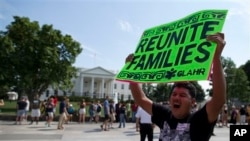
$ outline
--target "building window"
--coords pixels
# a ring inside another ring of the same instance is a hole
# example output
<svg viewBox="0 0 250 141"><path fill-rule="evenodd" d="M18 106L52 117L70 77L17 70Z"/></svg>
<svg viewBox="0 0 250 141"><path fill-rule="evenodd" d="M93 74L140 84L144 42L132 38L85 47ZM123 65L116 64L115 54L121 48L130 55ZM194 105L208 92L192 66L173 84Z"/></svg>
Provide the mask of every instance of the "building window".
<svg viewBox="0 0 250 141"><path fill-rule="evenodd" d="M114 84L114 89L117 89L117 84Z"/></svg>
<svg viewBox="0 0 250 141"><path fill-rule="evenodd" d="M49 97L50 93L49 90L46 90L46 97Z"/></svg>
<svg viewBox="0 0 250 141"><path fill-rule="evenodd" d="M106 88L106 83L104 83L104 88Z"/></svg>
<svg viewBox="0 0 250 141"><path fill-rule="evenodd" d="M58 90L54 90L54 95L57 96L58 94Z"/></svg>
<svg viewBox="0 0 250 141"><path fill-rule="evenodd" d="M129 93L128 98L129 102L131 99L131 95Z"/></svg>
<svg viewBox="0 0 250 141"><path fill-rule="evenodd" d="M121 87L121 89L124 89L124 84L122 84Z"/></svg>

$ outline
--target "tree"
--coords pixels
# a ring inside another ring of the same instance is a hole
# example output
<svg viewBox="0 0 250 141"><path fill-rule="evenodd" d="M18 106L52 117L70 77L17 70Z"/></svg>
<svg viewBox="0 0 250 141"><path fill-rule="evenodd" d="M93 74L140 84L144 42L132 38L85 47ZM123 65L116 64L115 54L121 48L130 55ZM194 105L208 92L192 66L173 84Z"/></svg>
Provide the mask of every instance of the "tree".
<svg viewBox="0 0 250 141"><path fill-rule="evenodd" d="M172 87L172 84L170 83L158 83L155 89L154 90L154 97L155 97L157 101L162 101L160 102L164 101L167 101L170 96L171 91Z"/></svg>
<svg viewBox="0 0 250 141"><path fill-rule="evenodd" d="M193 81L191 82L196 88L196 101L198 102L202 102L205 98L205 93L201 86L202 85L199 85L197 81Z"/></svg>
<svg viewBox="0 0 250 141"><path fill-rule="evenodd" d="M9 77L11 78L14 76L12 76L13 74L12 69L10 69L12 65L11 64L9 61L9 53L10 55L13 51L14 53L14 47L13 47L11 42L9 38L3 35L6 33L2 31L0 31L0 97L3 98L7 96L6 92L9 90L9 85L12 81L12 79L5 79Z"/></svg>
<svg viewBox="0 0 250 141"><path fill-rule="evenodd" d="M245 102L250 101L247 99L249 99L247 95L248 91L249 83L245 72L240 68L236 68L236 67L235 63L230 59L232 58L223 58L222 61L224 69L226 79L227 91L227 101L232 103L234 100L232 99L238 99L239 102Z"/></svg>
<svg viewBox="0 0 250 141"><path fill-rule="evenodd" d="M244 71L247 76L249 83L250 81L250 60L249 60L243 65L239 67L244 70ZM250 82L249 85L250 87Z"/></svg>
<svg viewBox="0 0 250 141"><path fill-rule="evenodd" d="M155 87L151 88L151 92L150 95L151 99L155 99L157 101L167 101L171 94L171 90L172 90L173 83L158 83ZM197 81L193 81L191 82L196 88L196 101L199 102L203 101L205 96L205 93L201 86L199 85Z"/></svg>
<svg viewBox="0 0 250 141"><path fill-rule="evenodd" d="M155 99L153 97L153 93L154 87L152 83L143 83L142 86L142 90L144 91L145 95L151 99Z"/></svg>
<svg viewBox="0 0 250 141"><path fill-rule="evenodd" d="M244 99L248 101L249 103L250 101L250 95L249 97L250 91L250 60L248 60L244 65L240 66L240 70L241 68L245 73L245 74L247 77L248 83L247 81L248 84L247 91Z"/></svg>
<svg viewBox="0 0 250 141"><path fill-rule="evenodd" d="M231 82L232 84L232 80L234 79L232 79L234 75L234 73L233 69L237 68L236 67L235 63L230 59L232 58L226 58L222 56L221 59L222 65L224 72L226 80L226 85L228 86ZM206 90L209 92L209 96L212 96L213 94L213 88ZM212 81L213 77L212 78L213 74L211 74L211 80L210 84L211 86L213 85ZM227 92L227 97L229 97L228 93Z"/></svg>
<svg viewBox="0 0 250 141"><path fill-rule="evenodd" d="M230 91L233 92L229 95L233 98L237 98L242 102L250 102L249 99L250 101L248 93L249 91L248 87L249 83L246 75L244 71L240 68L236 69L235 72L234 83L230 84L228 88L232 90Z"/></svg>
<svg viewBox="0 0 250 141"><path fill-rule="evenodd" d="M7 62L2 63L8 67L1 67L0 72L6 72L0 75L0 82L3 82L2 85L7 85L9 88L14 86L16 91L23 94L23 93L28 94L31 98L33 94L39 94L39 95L47 89L50 84L56 89L67 89L72 87L71 78L76 75L77 69L72 66L75 61L76 57L81 53L82 49L77 41L74 41L70 35L62 35L61 31L54 29L52 25L43 25L40 27L38 22L36 21L31 22L28 17L22 17L14 16L14 20L11 24L6 27L7 31L3 32L3 31L0 32L1 50L5 51L0 56L1 62L5 61Z"/></svg>
<svg viewBox="0 0 250 141"><path fill-rule="evenodd" d="M236 65L231 58L227 57L228 58L222 57L221 58L222 62L222 66L224 71L226 81L227 93L227 102L231 99L232 95L231 97L231 92L229 88L230 85L234 83L234 79L235 75Z"/></svg>
<svg viewBox="0 0 250 141"><path fill-rule="evenodd" d="M246 73L240 68L236 68L236 67L235 63L230 59L232 58L226 58L222 57L222 64L225 75L226 82L227 88L227 102L231 102L228 104L233 104L234 99L238 99L239 102L244 102L249 101L248 94L249 90L248 85L249 83L247 79ZM212 96L212 88L207 91L209 91L209 95ZM211 84L212 86L212 81Z"/></svg>

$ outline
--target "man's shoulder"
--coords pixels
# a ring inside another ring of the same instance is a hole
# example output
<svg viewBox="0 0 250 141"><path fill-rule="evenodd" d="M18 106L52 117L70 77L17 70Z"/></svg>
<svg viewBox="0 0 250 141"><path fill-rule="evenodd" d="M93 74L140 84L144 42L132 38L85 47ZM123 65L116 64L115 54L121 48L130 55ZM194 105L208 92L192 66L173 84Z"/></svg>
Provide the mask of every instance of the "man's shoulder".
<svg viewBox="0 0 250 141"><path fill-rule="evenodd" d="M153 103L152 108L155 109L161 109L166 111L171 112L170 108L164 105L157 103Z"/></svg>
<svg viewBox="0 0 250 141"><path fill-rule="evenodd" d="M161 119L165 119L164 120L169 118L172 114L171 110L165 106L161 104L155 103L153 103L152 107L153 117L157 117ZM165 114L162 114L163 113Z"/></svg>
<svg viewBox="0 0 250 141"><path fill-rule="evenodd" d="M190 122L195 122L208 123L208 114L206 110L206 106L204 105L202 108L195 112L191 114L189 118Z"/></svg>

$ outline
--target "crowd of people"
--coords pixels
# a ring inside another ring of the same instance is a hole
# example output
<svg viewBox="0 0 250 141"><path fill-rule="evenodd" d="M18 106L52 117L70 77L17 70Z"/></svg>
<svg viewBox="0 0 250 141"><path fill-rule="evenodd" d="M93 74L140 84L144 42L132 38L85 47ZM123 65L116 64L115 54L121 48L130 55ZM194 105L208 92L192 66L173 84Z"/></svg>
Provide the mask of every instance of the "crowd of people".
<svg viewBox="0 0 250 141"><path fill-rule="evenodd" d="M96 101L90 101L88 105L89 105L88 112L89 118L89 122L93 122L98 123L100 120L101 115L101 111L104 110L104 120L105 118L105 114L108 115L108 120L110 123L109 127L112 127L112 123L116 122L120 123L119 128L124 127L126 122L136 122L136 114L138 110L138 105L133 102L135 101L129 102L119 102L115 104L113 100L109 100L103 103L98 100ZM53 119L55 115L56 110L56 106L59 100L54 96L49 97L48 100L40 101L38 95L36 95L31 102L29 100L27 96L23 96L17 103L17 111L16 124L21 124L22 121L27 119L30 110L31 111L30 115L31 119L30 120L30 124L33 124L35 121L37 125L40 118L45 118L49 127L50 123ZM219 127L229 127L229 124L242 124L240 125L250 124L250 115L247 113L250 113L250 105L233 106L229 109L226 103L221 110L218 116L217 125ZM78 116L78 123L84 123L86 119L85 120L86 114L86 103L84 99L81 100L78 105L78 110L71 104L68 98L63 99L64 106L60 104L59 107L59 114L63 112L65 113L65 123L72 122L74 116ZM196 102L193 107L191 112L195 112L199 110ZM162 105L169 106L169 102L165 103L161 103ZM4 102L2 99L0 106L4 106ZM64 112L62 107L65 107L66 109ZM109 109L105 108L106 105Z"/></svg>
<svg viewBox="0 0 250 141"><path fill-rule="evenodd" d="M234 124L241 125L250 125L250 104L246 105L240 105L238 106L232 105L231 108L226 104L225 104L222 109L218 117L217 124L218 127L229 127L231 125L236 125Z"/></svg>
<svg viewBox="0 0 250 141"><path fill-rule="evenodd" d="M35 95L31 102L30 101L28 98L28 96L22 96L18 102L17 100L16 110L17 108L17 113L16 120L15 124L19 124L21 125L23 121L27 121L28 119L30 108L31 110L30 118L31 116L30 124L33 124L34 120L35 121L37 125L41 117L41 113L42 115L44 114L46 118L47 124L49 126L50 126L50 122L53 120L54 114L56 109L54 105L58 104L57 103L57 99L53 97L48 98L48 100L42 101L41 102L38 95Z"/></svg>
<svg viewBox="0 0 250 141"><path fill-rule="evenodd" d="M59 103L58 99L54 96L49 97L48 100L40 101L37 94L30 102L27 96L21 97L17 104L17 115L15 124L22 124L22 121L28 120L28 115L30 110L30 126L34 123L38 124L42 117L46 122L46 126L50 127L51 123L54 119L56 110L55 105L59 104L59 110L58 129L64 129L64 125L74 121L80 123L88 122L99 123L103 112L103 123L101 124L101 128L104 132L114 128L126 128L126 122L131 122L135 123L135 130L140 133L142 141L147 137L148 141L152 141L153 132L155 125L151 120L151 115L147 113L144 109L137 105L134 101L130 102L123 102L121 101L115 104L113 100L110 100L108 95L102 104L99 100L95 101L91 101L87 104L83 98L77 105L73 106L68 98L64 97ZM250 124L250 117L248 113L250 113L250 105L245 105L228 107L225 103L218 116L218 119L216 125L218 127L228 127L232 124L239 124L243 125ZM194 103L192 108L191 113L194 113L201 109L196 102ZM169 101L160 103L158 103L170 109ZM89 118L90 119L86 120L86 112L88 112ZM115 122L119 123L117 127L113 127L114 123ZM87 105L89 106L88 111L86 111ZM5 102L1 102L2 107Z"/></svg>
<svg viewBox="0 0 250 141"><path fill-rule="evenodd" d="M58 129L64 129L64 124L69 124L67 123L75 121L81 124L88 122L95 123L99 123L101 119L104 121L101 127L104 131L108 131L109 129L114 128L113 125L114 121L119 123L119 128L125 128L126 122L136 122L136 118L135 116L138 106L133 102L120 102L115 104L113 100L110 100L108 96L107 96L105 101L102 104L99 100L93 101L88 101L88 102L83 99L76 105L73 105L67 97L63 97L61 101L58 100L57 96L51 96L46 100L41 101L38 95L35 95L31 102L27 96L22 96L17 102L16 110L17 109L16 121L14 124L21 124L25 121L27 122L29 116L29 124L31 125L35 123L39 125L39 120L45 120L45 126L50 127L53 120L54 121L56 114L56 106L59 106L58 110L59 115L58 122ZM88 115L88 119L86 119L86 115Z"/></svg>

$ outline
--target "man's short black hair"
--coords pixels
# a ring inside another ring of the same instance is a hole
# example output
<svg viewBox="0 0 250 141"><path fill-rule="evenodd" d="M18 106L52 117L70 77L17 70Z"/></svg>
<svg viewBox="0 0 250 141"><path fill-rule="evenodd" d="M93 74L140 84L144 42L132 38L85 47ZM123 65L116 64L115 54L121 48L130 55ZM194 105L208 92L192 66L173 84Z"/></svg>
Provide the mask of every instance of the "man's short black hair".
<svg viewBox="0 0 250 141"><path fill-rule="evenodd" d="M189 93L193 99L194 98L196 97L196 90L195 86L190 82L186 81L184 82L175 82L173 86L172 85L171 95L172 93L174 88L178 87L181 88L185 88L189 90Z"/></svg>

